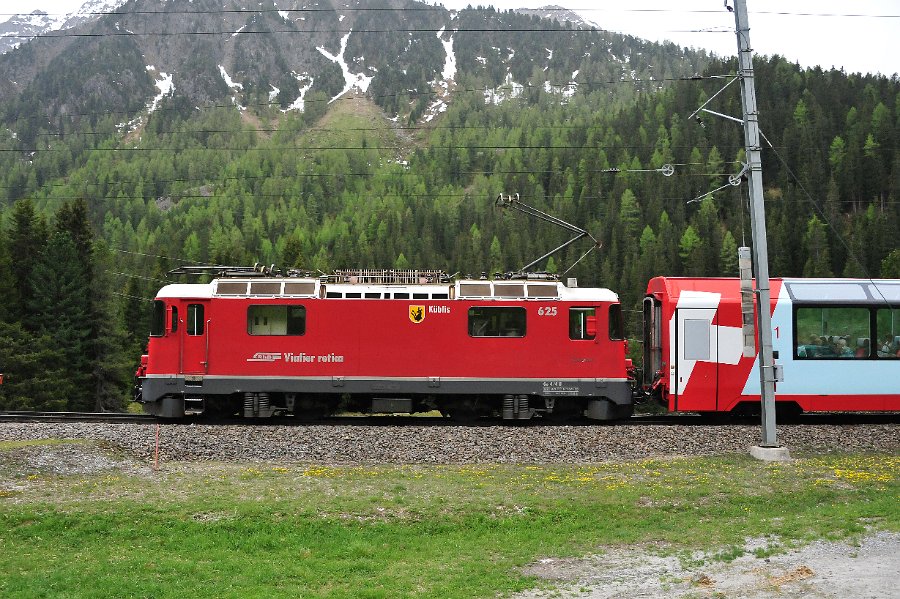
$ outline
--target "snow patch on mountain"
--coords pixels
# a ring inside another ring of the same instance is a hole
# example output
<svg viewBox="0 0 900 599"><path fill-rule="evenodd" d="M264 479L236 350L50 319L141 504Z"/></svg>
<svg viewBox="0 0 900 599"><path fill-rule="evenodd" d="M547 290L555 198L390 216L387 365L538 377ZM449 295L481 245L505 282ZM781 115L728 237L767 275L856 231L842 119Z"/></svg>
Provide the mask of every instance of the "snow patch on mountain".
<svg viewBox="0 0 900 599"><path fill-rule="evenodd" d="M457 66L456 57L453 48L453 37L451 34L448 41L443 39L445 27L441 27L437 34L437 38L441 43L445 50L445 59L441 74L441 80L430 82L436 92L437 96L425 110L422 116L423 122L430 122L439 114L444 112L448 109L450 98L450 92L451 84L455 79L457 71Z"/></svg>
<svg viewBox="0 0 900 599"><path fill-rule="evenodd" d="M299 74L295 72L292 72L292 76L301 84L305 81L306 85L301 85L298 98L294 100L294 102L281 112L287 112L292 110L296 110L302 112L305 110L305 96L311 88L314 82L314 78L307 73Z"/></svg>
<svg viewBox="0 0 900 599"><path fill-rule="evenodd" d="M243 90L243 86L241 83L233 81L225 69L223 65L218 65L219 71L221 76L228 87L235 91L232 96L232 103L241 111L246 110L246 107L242 106L238 99L237 93Z"/></svg>
<svg viewBox="0 0 900 599"><path fill-rule="evenodd" d="M229 75L226 71L223 65L218 65L219 70L220 74L228 87L233 89L239 91L243 89L243 85L241 83L233 81Z"/></svg>
<svg viewBox="0 0 900 599"><path fill-rule="evenodd" d="M340 50L337 55L332 54L322 46L317 46L316 49L324 56L337 64L341 69L344 77L345 85L341 91L329 101L330 104L354 88L359 89L362 93L366 92L373 78L362 73L355 74L350 72L349 67L344 57L349 38L352 33L352 28L346 35L341 38Z"/></svg>
<svg viewBox="0 0 900 599"><path fill-rule="evenodd" d="M149 106L148 109L150 113L154 112L164 97L174 95L174 90L173 75L165 72L159 72L158 74L160 78L155 81L155 85L160 92L154 97ZM156 71L155 67L151 65L146 67L148 71Z"/></svg>
<svg viewBox="0 0 900 599"><path fill-rule="evenodd" d="M444 48L446 55L444 65L442 71L442 76L445 82L455 79L457 68L457 64L455 54L453 48L453 36L451 35L449 39L445 41L442 37L445 29L446 28L443 27L437 32L437 36Z"/></svg>
<svg viewBox="0 0 900 599"><path fill-rule="evenodd" d="M173 81L173 75L165 72L158 71L154 65L146 65L147 72L155 76L155 85L159 92L146 106L147 114L140 114L130 121L117 124L117 129L121 132L131 133L136 131L144 125L146 121L146 117L153 113L158 107L160 102L167 96L173 96L175 89Z"/></svg>
<svg viewBox="0 0 900 599"><path fill-rule="evenodd" d="M0 54L7 52L36 37L55 31L70 29L87 22L96 20L104 13L113 12L125 4L127 0L87 0L75 11L70 13L50 14L39 9L29 14L14 14L5 22L0 24Z"/></svg>
<svg viewBox="0 0 900 599"><path fill-rule="evenodd" d="M500 87L484 90L485 103L488 104L498 105L507 100L517 98L523 93L525 86L514 81L511 73L507 73L504 83Z"/></svg>

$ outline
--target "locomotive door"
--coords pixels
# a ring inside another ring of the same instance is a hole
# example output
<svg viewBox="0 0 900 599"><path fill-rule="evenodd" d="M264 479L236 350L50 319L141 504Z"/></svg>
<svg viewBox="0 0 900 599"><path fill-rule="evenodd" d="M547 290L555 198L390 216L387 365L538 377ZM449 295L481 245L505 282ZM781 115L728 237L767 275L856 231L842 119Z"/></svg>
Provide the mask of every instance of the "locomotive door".
<svg viewBox="0 0 900 599"><path fill-rule="evenodd" d="M208 372L209 360L209 338L208 301L191 300L187 305L185 322L181 334L181 374L204 374Z"/></svg>
<svg viewBox="0 0 900 599"><path fill-rule="evenodd" d="M677 329L676 334L675 385L676 397L675 410L715 410L717 406L718 376L718 327L712 325L716 309L700 308L679 308L676 312Z"/></svg>

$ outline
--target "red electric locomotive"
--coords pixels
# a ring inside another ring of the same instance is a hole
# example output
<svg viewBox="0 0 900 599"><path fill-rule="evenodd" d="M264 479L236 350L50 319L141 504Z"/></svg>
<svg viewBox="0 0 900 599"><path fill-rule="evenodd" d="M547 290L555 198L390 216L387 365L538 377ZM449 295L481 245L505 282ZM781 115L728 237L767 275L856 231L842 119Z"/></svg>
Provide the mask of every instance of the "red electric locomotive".
<svg viewBox="0 0 900 599"><path fill-rule="evenodd" d="M602 421L631 415L632 392L627 373L621 308L617 295L608 289L567 286L546 275L503 280L453 280L438 271L339 271L329 277L279 276L253 269L223 269L210 284L172 284L161 288L154 303L152 333L138 373L138 397L146 412L167 418L210 413L260 418L275 415L321 416L343 408L374 413L409 413L434 410L462 419L491 415L520 421L538 415L564 417L582 415Z"/></svg>

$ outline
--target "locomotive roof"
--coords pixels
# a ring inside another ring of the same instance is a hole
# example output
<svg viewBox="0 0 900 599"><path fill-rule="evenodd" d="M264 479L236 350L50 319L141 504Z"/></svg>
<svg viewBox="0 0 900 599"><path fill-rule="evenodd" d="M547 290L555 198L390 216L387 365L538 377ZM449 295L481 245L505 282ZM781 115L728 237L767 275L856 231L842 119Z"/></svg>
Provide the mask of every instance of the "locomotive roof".
<svg viewBox="0 0 900 599"><path fill-rule="evenodd" d="M276 278L216 279L209 283L165 285L157 294L157 298L187 298L206 299L214 297L294 297L315 298L324 297L326 290L329 297L342 297L348 293L357 298L380 293L387 299L400 293L411 294L401 299L448 299L452 297L458 299L544 300L590 301L613 302L619 301L617 294L606 288L568 287L557 281L487 280L460 280L455 282L407 284L343 283L326 283L314 278L274 277ZM428 294L423 298L412 294Z"/></svg>

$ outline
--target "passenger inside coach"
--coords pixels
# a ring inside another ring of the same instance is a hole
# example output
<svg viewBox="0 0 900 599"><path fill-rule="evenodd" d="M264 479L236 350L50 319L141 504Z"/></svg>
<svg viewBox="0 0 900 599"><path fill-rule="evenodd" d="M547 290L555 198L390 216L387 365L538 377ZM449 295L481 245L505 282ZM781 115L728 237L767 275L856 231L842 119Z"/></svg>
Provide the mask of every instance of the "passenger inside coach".
<svg viewBox="0 0 900 599"><path fill-rule="evenodd" d="M854 355L853 351L849 347L846 339L842 337L838 337L836 341L836 354L840 357L853 357Z"/></svg>
<svg viewBox="0 0 900 599"><path fill-rule="evenodd" d="M868 338L859 338L857 341L857 347L855 357L860 358L864 358L869 357L870 353L870 342Z"/></svg>
<svg viewBox="0 0 900 599"><path fill-rule="evenodd" d="M900 336L885 335L883 344L882 344L878 351L878 356L890 358L900 357Z"/></svg>

